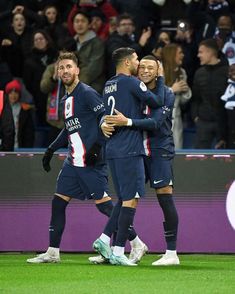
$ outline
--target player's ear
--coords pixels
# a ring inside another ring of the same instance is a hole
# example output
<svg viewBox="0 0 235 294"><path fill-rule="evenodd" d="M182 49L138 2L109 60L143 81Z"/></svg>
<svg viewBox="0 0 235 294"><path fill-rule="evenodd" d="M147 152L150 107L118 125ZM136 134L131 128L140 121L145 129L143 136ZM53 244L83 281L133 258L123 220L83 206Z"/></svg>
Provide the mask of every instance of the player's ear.
<svg viewBox="0 0 235 294"><path fill-rule="evenodd" d="M126 66L129 66L130 65L130 61L127 57L124 62Z"/></svg>
<svg viewBox="0 0 235 294"><path fill-rule="evenodd" d="M77 65L77 75L81 74L80 73L80 69Z"/></svg>

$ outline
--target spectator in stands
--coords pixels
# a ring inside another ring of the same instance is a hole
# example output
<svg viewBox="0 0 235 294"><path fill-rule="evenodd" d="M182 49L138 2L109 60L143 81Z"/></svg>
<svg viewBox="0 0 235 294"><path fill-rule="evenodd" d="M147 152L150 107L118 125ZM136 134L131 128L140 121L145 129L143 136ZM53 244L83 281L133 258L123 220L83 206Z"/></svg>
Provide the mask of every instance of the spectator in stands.
<svg viewBox="0 0 235 294"><path fill-rule="evenodd" d="M235 63L235 33L233 24L233 20L231 15L223 15L218 18L218 20L214 38L216 39L218 46L221 51L219 57L222 58L226 58L229 64L231 64Z"/></svg>
<svg viewBox="0 0 235 294"><path fill-rule="evenodd" d="M227 142L226 147L229 149L235 149L235 64L233 64L229 66L228 78L229 77L228 81L228 85L226 90L222 97L221 98L225 103L225 107L227 114Z"/></svg>
<svg viewBox="0 0 235 294"><path fill-rule="evenodd" d="M136 32L138 36L142 34L142 32L143 28L147 28L149 26L152 28L154 35L156 31L160 26L161 14L161 10L160 6L155 3L155 1L149 0L133 0L129 1L123 0L110 0L110 1L116 10L118 11L119 15L121 15L125 13L130 14L133 18L133 22L135 23L136 31Z"/></svg>
<svg viewBox="0 0 235 294"><path fill-rule="evenodd" d="M99 92L102 92L105 80L104 69L104 58L105 46L102 40L98 37L96 35L94 31L90 30L90 17L87 13L80 11L74 16L73 23L73 28L76 33L73 37L69 37L65 40L64 44L64 48L70 51L74 51L77 56L79 61L80 75L80 80L85 83L89 85Z"/></svg>
<svg viewBox="0 0 235 294"><path fill-rule="evenodd" d="M15 129L15 133L14 148L30 148L34 147L34 132L33 111L33 106L25 102L23 102L23 98L21 96L21 90L22 88L20 83L18 80L14 79L6 85L5 92L11 106L14 122Z"/></svg>
<svg viewBox="0 0 235 294"><path fill-rule="evenodd" d="M36 30L33 35L33 45L31 53L25 61L24 68L24 72L23 79L25 83L27 89L33 96L36 109L36 126L44 127L47 125L46 120L46 115L47 95L41 92L40 87L40 83L43 73L47 66L55 61L57 57L57 51L54 49L52 41L49 36L45 31L41 30Z"/></svg>
<svg viewBox="0 0 235 294"><path fill-rule="evenodd" d="M62 84L60 79L58 79L57 65L58 64L54 63L47 66L43 74L40 84L40 88L43 93L48 95L47 102L47 121L50 126L48 137L48 142L53 142L56 138L59 133L64 126L63 118L62 105L61 100L65 93L65 89L63 84Z"/></svg>
<svg viewBox="0 0 235 294"><path fill-rule="evenodd" d="M195 148L202 149L210 149L214 147L217 149L225 147L226 135L226 114L223 103L220 98L225 91L227 83L228 65L219 59L218 56L219 49L215 39L208 39L203 41L199 45L198 56L200 60L201 67L196 71L193 83L192 94L193 92L192 107L192 117L196 125L196 137Z"/></svg>
<svg viewBox="0 0 235 294"><path fill-rule="evenodd" d="M108 74L109 77L113 75L115 72L113 64L110 62L112 59L112 55L113 51L119 48L124 47L129 47L135 49L135 50L140 58L145 52L144 48L147 46L148 41L151 36L152 32L150 27L144 29L138 41L136 38L135 31L135 26L132 18L131 15L127 14L123 14L117 17L117 31L110 35L110 36L107 41L106 46L107 60L109 61Z"/></svg>
<svg viewBox="0 0 235 294"><path fill-rule="evenodd" d="M73 20L75 15L80 11L86 12L88 14L92 13L95 10L99 10L105 17L108 22L110 21L110 18L115 17L119 14L117 12L115 9L110 2L111 1L105 0L97 0L93 1L89 0L78 0L73 6L68 16L67 22L68 28L69 31L72 36L76 33L73 27Z"/></svg>
<svg viewBox="0 0 235 294"><path fill-rule="evenodd" d="M0 3L0 24L1 22L0 31L0 35L8 29L11 23L12 13L13 10L15 6L15 0L1 0Z"/></svg>
<svg viewBox="0 0 235 294"><path fill-rule="evenodd" d="M104 41L108 38L109 34L109 22L106 21L106 18L102 11L98 9L94 9L96 10L91 11L90 16L91 14L91 26L90 24L91 29L95 32L100 39Z"/></svg>
<svg viewBox="0 0 235 294"><path fill-rule="evenodd" d="M0 90L0 151L13 151L14 149L14 139L15 133L14 122L11 108L8 99L4 96L4 91Z"/></svg>
<svg viewBox="0 0 235 294"><path fill-rule="evenodd" d="M172 126L175 148L179 149L183 148L183 124L181 110L181 106L189 101L191 97L191 90L187 82L187 76L185 71L182 67L183 60L184 56L181 46L177 44L172 43L165 46L162 51L162 58L163 66L165 74L165 84L172 89L175 95L175 99L173 112L172 117L173 117Z"/></svg>
<svg viewBox="0 0 235 294"><path fill-rule="evenodd" d="M209 15L213 18L216 23L218 19L221 15L228 14L230 11L230 6L228 2L229 1L223 0L208 0L207 8L206 10Z"/></svg>
<svg viewBox="0 0 235 294"><path fill-rule="evenodd" d="M193 78L196 70L199 66L199 63L197 57L198 45L196 37L194 33L194 30L191 24L188 20L184 19L180 19L177 24L176 33L174 38L176 43L180 45L183 51L184 55L183 62L182 66L186 72L187 76L187 81L190 87L192 86Z"/></svg>
<svg viewBox="0 0 235 294"><path fill-rule="evenodd" d="M206 11L206 9L202 2L204 1L196 0L192 0L190 4L188 5L187 10L187 19L189 19L194 29L195 36L194 36L196 39L198 44L204 39L212 38L214 34L216 25L216 22L211 15L209 15Z"/></svg>
<svg viewBox="0 0 235 294"><path fill-rule="evenodd" d="M64 39L69 33L67 29L62 24L60 19L58 10L56 6L54 5L47 5L43 10L42 15L45 19L45 24L43 28L50 36L57 48L61 48L60 47Z"/></svg>
<svg viewBox="0 0 235 294"><path fill-rule="evenodd" d="M22 77L24 60L30 53L30 48L32 33L31 29L26 25L26 20L23 14L17 13L13 14L12 21L12 25L3 34L1 41L1 47L2 57L3 61L6 61L9 66L11 72L14 77Z"/></svg>
<svg viewBox="0 0 235 294"><path fill-rule="evenodd" d="M160 30L157 35L156 37L157 41L156 46L155 44L153 51L152 49L152 54L159 60L163 59L162 58L162 48L166 45L167 45L171 43L171 36L170 32L162 30Z"/></svg>

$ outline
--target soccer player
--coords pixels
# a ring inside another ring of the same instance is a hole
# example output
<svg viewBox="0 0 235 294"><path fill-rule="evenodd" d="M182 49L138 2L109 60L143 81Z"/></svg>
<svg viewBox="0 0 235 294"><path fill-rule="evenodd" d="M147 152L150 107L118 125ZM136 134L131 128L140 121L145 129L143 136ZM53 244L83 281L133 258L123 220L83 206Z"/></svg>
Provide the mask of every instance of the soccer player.
<svg viewBox="0 0 235 294"><path fill-rule="evenodd" d="M163 212L165 221L163 222L165 238L167 246L167 249L164 255L158 260L151 264L155 266L159 266L178 265L180 262L176 252L176 247L178 224L178 216L173 197L173 175L172 164L174 156L174 145L172 131L172 112L174 104L174 95L170 88L164 86L164 106L154 109L146 107L146 119L129 119L116 110L116 115L104 117L107 125L111 124L113 126L132 126L144 130L149 130L144 133L144 142L146 157L145 156L146 176L150 182L150 186L155 189L158 200ZM157 82L161 77L163 73L161 65L153 56L149 55L140 60L138 73L139 79L144 82L153 93L157 91ZM106 136L110 136L112 132L108 129L106 129Z"/></svg>
<svg viewBox="0 0 235 294"><path fill-rule="evenodd" d="M144 188L145 182L143 157L144 153L142 131L132 128L121 127L107 140L106 147L106 155L111 172L114 185L118 198L118 202L114 208L112 214L101 235L93 244L93 248L97 251L112 264L132 266L137 264L125 256L124 252L129 230L132 228L137 205L138 199L144 195ZM135 77L137 73L139 63L137 54L132 48L119 48L113 52L113 61L116 67L116 75L106 82L103 93L105 105L106 114L113 114L114 109L116 108L123 112L126 116L137 118L143 118L142 109L144 104L148 104L154 107L158 107L162 105L163 101L163 96L155 94L148 90L145 84ZM117 229L117 234L113 251L110 249L110 239L112 235Z"/></svg>
<svg viewBox="0 0 235 294"><path fill-rule="evenodd" d="M65 52L59 56L57 63L58 65L58 75L65 86L67 95L62 99L65 126L54 142L48 148L43 158L43 166L46 171L50 171L50 161L54 152L68 143L68 153L58 177L57 182L55 196L52 202L52 212L49 230L50 243L47 251L33 258L28 259L27 262L32 263L37 263L60 262L60 257L59 249L66 219L65 214L66 208L71 198L76 198L82 200L89 198L93 198L99 211L110 217L113 207L111 199L107 193L107 179L106 166L102 160L102 146L104 138L99 127L100 120L104 113L104 108L102 96L89 86L79 81L79 72L78 61L76 57L73 53Z"/></svg>

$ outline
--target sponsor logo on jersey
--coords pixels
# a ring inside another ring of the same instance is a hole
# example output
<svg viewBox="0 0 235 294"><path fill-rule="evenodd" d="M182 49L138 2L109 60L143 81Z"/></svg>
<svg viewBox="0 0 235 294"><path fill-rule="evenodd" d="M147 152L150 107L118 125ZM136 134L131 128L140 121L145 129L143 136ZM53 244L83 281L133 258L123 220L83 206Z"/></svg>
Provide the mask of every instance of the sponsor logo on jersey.
<svg viewBox="0 0 235 294"><path fill-rule="evenodd" d="M118 91L117 90L117 83L113 83L113 84L106 86L104 90L105 94L109 94L110 93Z"/></svg>
<svg viewBox="0 0 235 294"><path fill-rule="evenodd" d="M104 103L100 104L93 108L93 111L96 112L101 109L104 108L104 104L102 104Z"/></svg>
<svg viewBox="0 0 235 294"><path fill-rule="evenodd" d="M78 121L78 118L75 118L65 121L65 125L67 130L70 132L78 129L82 127L81 126L79 119Z"/></svg>
<svg viewBox="0 0 235 294"><path fill-rule="evenodd" d="M147 86L143 83L145 82L140 82L140 87L143 92L146 92L147 90Z"/></svg>

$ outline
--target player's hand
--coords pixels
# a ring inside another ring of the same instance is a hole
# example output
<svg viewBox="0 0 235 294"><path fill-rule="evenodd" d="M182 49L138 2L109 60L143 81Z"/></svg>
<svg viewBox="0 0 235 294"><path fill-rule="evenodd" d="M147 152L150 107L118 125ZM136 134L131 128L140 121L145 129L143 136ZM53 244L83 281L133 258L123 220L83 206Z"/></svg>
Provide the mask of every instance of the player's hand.
<svg viewBox="0 0 235 294"><path fill-rule="evenodd" d="M99 158L101 150L101 145L97 143L94 143L90 149L85 155L85 162L87 166L94 166L97 162Z"/></svg>
<svg viewBox="0 0 235 294"><path fill-rule="evenodd" d="M105 137L110 138L110 137L115 130L114 126L110 124L108 124L104 121L101 125L101 129Z"/></svg>
<svg viewBox="0 0 235 294"><path fill-rule="evenodd" d="M122 113L115 109L114 108L115 115L109 115L105 116L104 121L108 124L112 124L114 126L127 126L128 122L128 118L123 115Z"/></svg>
<svg viewBox="0 0 235 294"><path fill-rule="evenodd" d="M159 61L157 61L158 65L158 76L160 76L164 77L164 71L162 63Z"/></svg>
<svg viewBox="0 0 235 294"><path fill-rule="evenodd" d="M55 151L50 148L47 148L46 152L45 152L43 157L42 160L43 169L47 172L49 172L51 170L50 163L51 160L53 156L54 152Z"/></svg>

